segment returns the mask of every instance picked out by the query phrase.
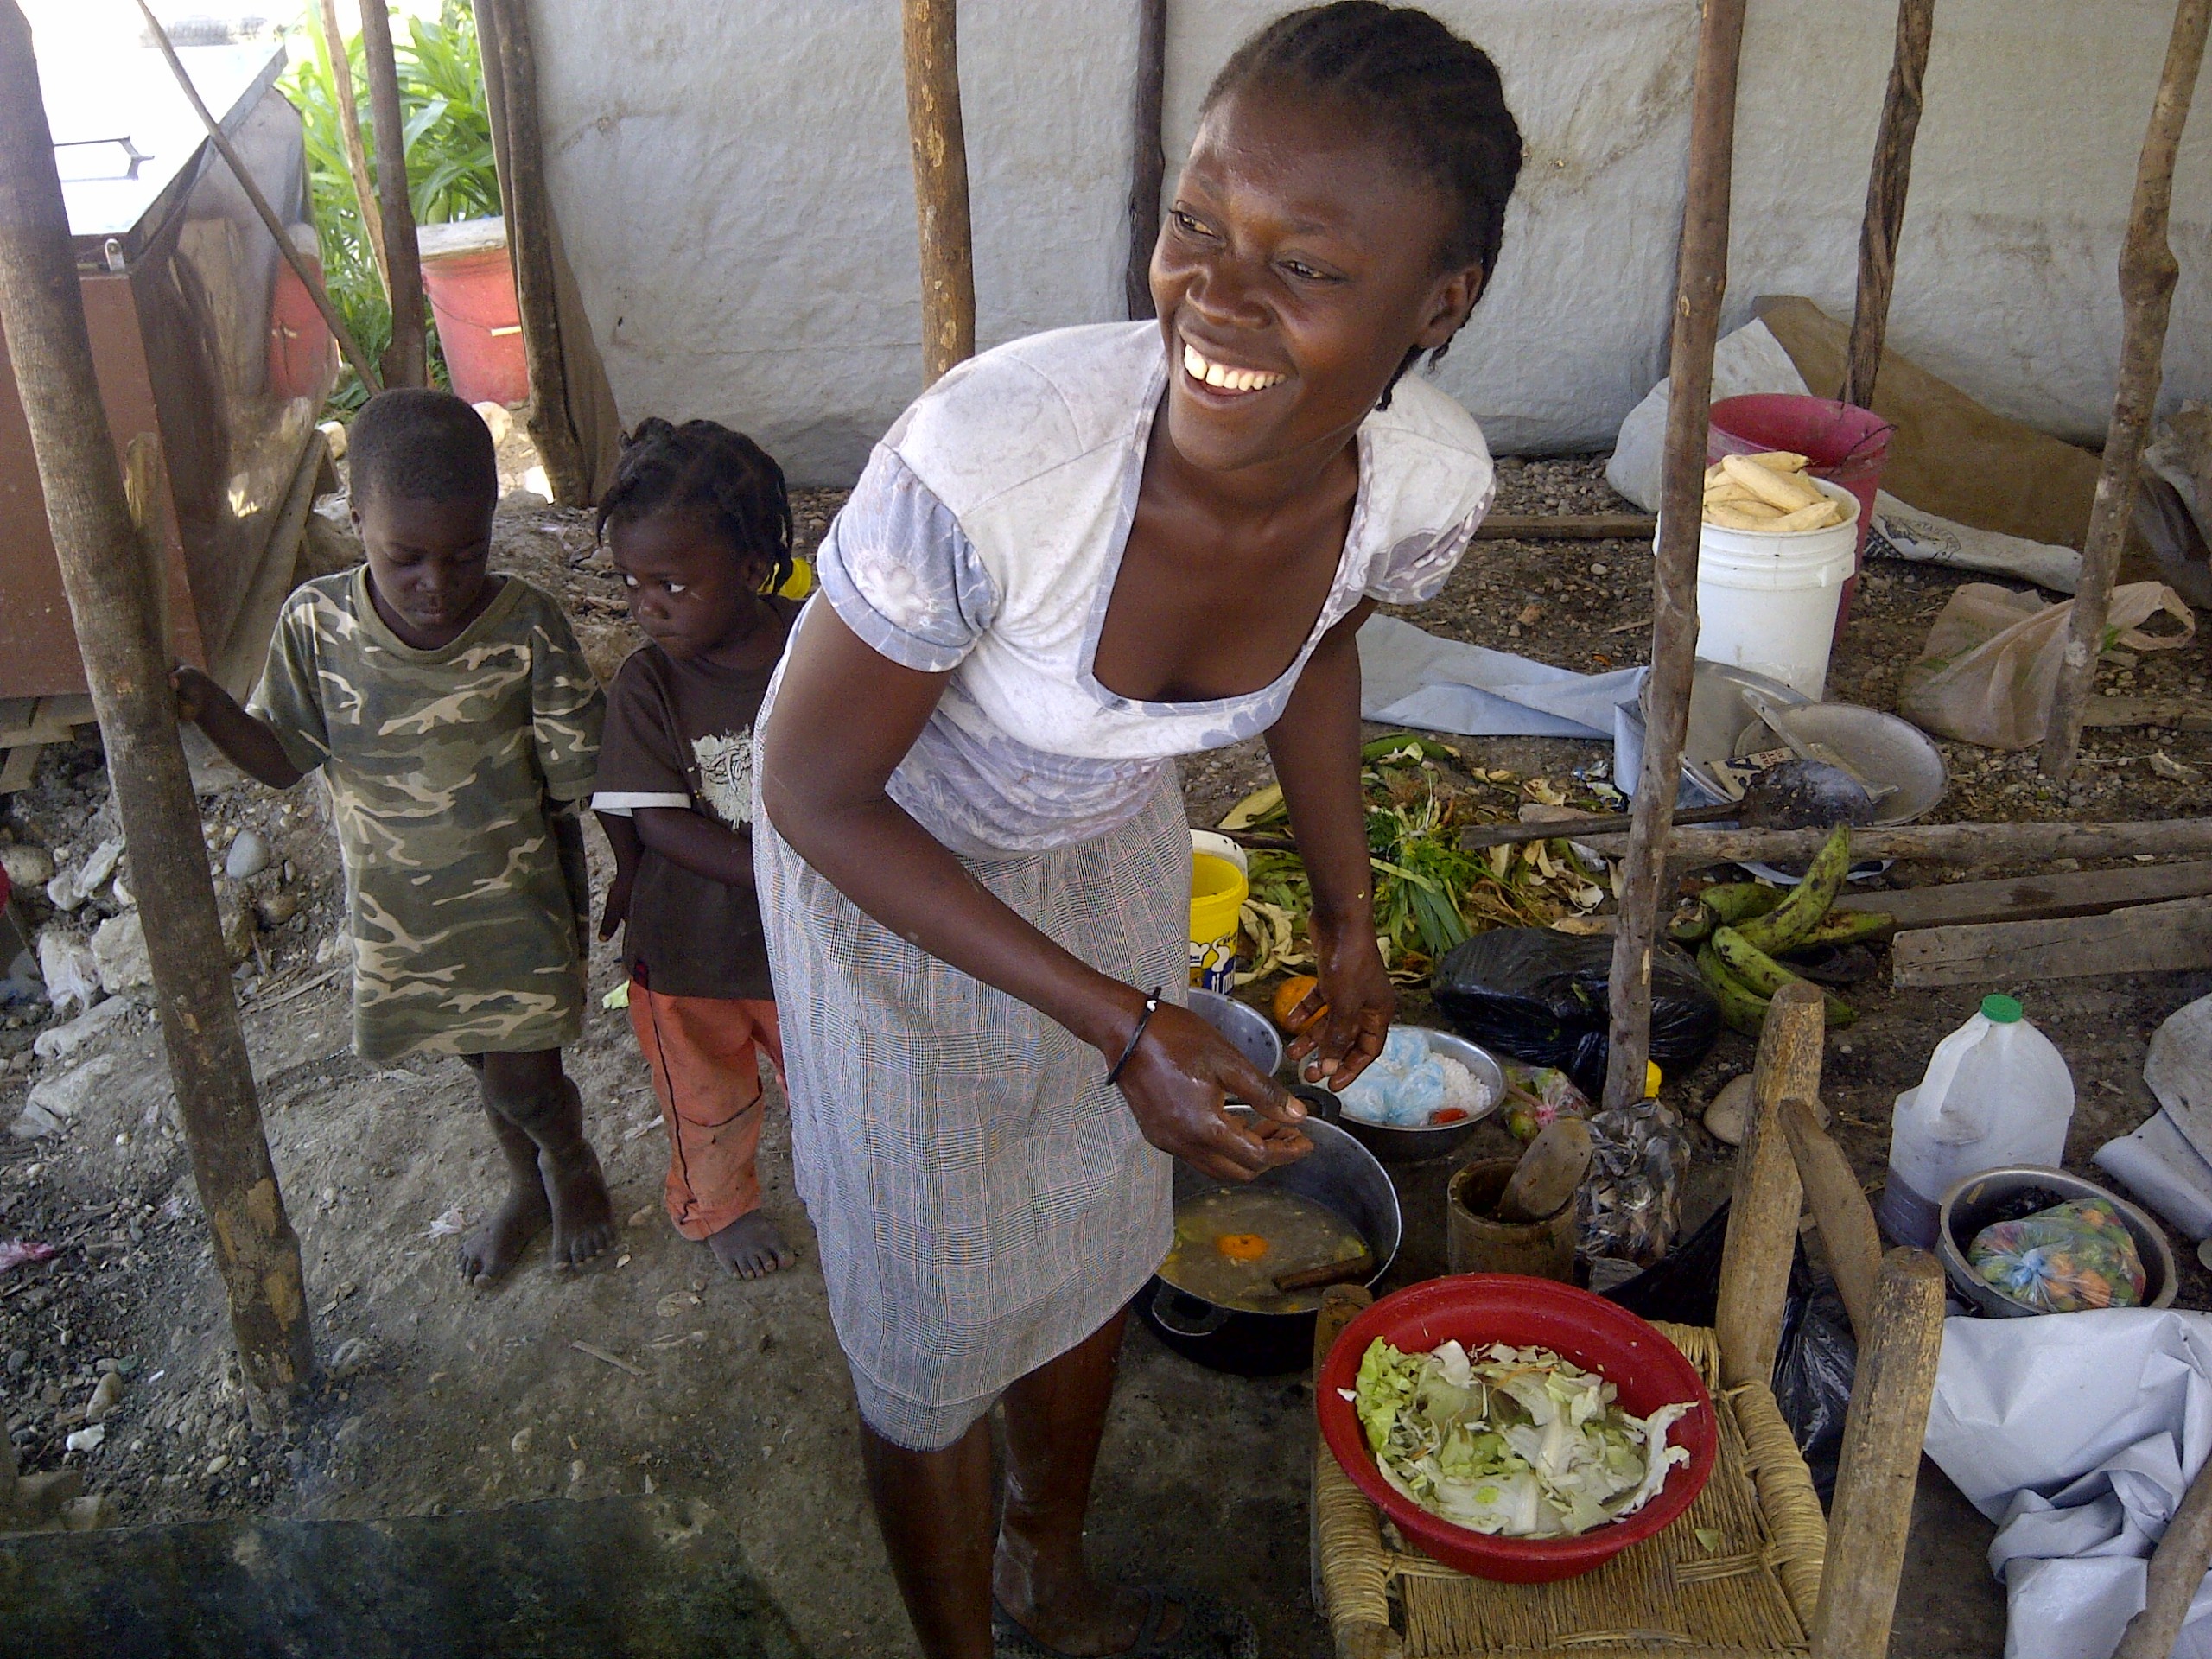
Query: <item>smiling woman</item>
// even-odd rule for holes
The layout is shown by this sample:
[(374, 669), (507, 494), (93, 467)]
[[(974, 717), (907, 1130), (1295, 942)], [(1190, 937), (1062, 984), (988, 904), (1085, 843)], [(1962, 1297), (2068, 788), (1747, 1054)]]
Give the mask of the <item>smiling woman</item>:
[[(1376, 946), (1359, 787), (1357, 628), (1374, 604), (1426, 599), (1452, 570), (1492, 493), (1488, 452), (1466, 412), (1406, 369), (1449, 344), (1485, 284), (1520, 146), (1490, 60), (1422, 12), (1351, 0), (1288, 16), (1240, 50), (1214, 86), (1151, 267), (1159, 322), (1073, 329), (1011, 343), (946, 374), (888, 432), (820, 552), (823, 603), (809, 607), (763, 714), (754, 868), (785, 1029), (798, 1172), (864, 1421), (866, 1462), (887, 1543), (925, 1653), (1250, 1653), (1249, 1624), (1200, 1598), (1103, 1587), (1084, 1568), (1081, 1529), (1127, 1303), (1169, 1248), (1169, 1157), (1240, 1180), (1307, 1152), (1298, 1103), (1183, 1007), (1190, 849), (1173, 757), (1265, 734), (1313, 884), (1320, 1018), (1291, 1048), (1308, 1078), (1348, 1083), (1382, 1048), (1394, 997)], [(994, 1561), (989, 1408), (1007, 1404), (1008, 1491)]]

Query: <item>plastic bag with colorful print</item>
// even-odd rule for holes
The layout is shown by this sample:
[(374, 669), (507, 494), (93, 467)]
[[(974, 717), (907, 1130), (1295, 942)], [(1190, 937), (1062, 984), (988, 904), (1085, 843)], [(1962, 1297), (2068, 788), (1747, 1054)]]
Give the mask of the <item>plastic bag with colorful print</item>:
[(2113, 1206), (2103, 1198), (2070, 1200), (2018, 1220), (1993, 1224), (1976, 1235), (1967, 1251), (1968, 1265), (1982, 1281), (2013, 1300), (2044, 1313), (2067, 1313), (2107, 1307), (2131, 1307), (2141, 1305), (2147, 1278), (2134, 1242)]

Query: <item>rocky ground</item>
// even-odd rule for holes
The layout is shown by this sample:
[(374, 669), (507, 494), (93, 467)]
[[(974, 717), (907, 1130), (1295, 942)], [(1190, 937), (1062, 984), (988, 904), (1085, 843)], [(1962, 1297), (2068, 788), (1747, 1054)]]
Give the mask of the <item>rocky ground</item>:
[[(0, 809), (0, 847), (28, 924), (92, 980), (91, 1027), (34, 999), (8, 1006), (0, 1034), (0, 1385), (9, 1438), (26, 1470), (76, 1466), (128, 1522), (251, 1512), (352, 1516), (490, 1508), (520, 1497), (694, 1492), (741, 1518), (748, 1560), (816, 1651), (903, 1652), (903, 1624), (862, 1501), (848, 1398), (778, 1116), (763, 1155), (769, 1213), (803, 1244), (800, 1268), (757, 1287), (725, 1278), (661, 1220), (656, 1195), (665, 1156), (648, 1082), (621, 1014), (595, 1009), (571, 1059), (626, 1228), (617, 1253), (582, 1274), (553, 1274), (537, 1255), (488, 1295), (463, 1288), (454, 1270), (454, 1234), (495, 1197), (495, 1164), (462, 1067), (430, 1060), (382, 1071), (349, 1054), (336, 849), (313, 785), (280, 796), (241, 780), (211, 788), (201, 804), (270, 1140), (305, 1256), (323, 1380), (292, 1422), (257, 1429), (237, 1386), (225, 1317), (130, 934), (129, 861), (76, 882), (118, 834), (95, 739), (48, 750), (35, 785)], [(1109, 1560), (1196, 1581), (1254, 1610), (1271, 1655), (1326, 1651), (1305, 1599), (1307, 1403), (1296, 1379), (1253, 1382), (1200, 1371), (1132, 1334), (1102, 1479), (1097, 1541)], [(1865, 1017), (1833, 1043), (1826, 1097), (1861, 1177), (1879, 1179), (1891, 1102), (1984, 990), (2016, 990), (2069, 1058), (2079, 1090), (2069, 1163), (2150, 1111), (2139, 1071), (2148, 1033), (2212, 977), (2171, 975), (1897, 995), (1878, 976), (1851, 990)], [(1649, 643), (1648, 550), (1626, 543), (1481, 543), (1417, 622), (1433, 631), (1586, 671), (1637, 663)], [(2030, 759), (1945, 744), (1954, 788), (1936, 818), (2142, 818), (2202, 811), (2212, 733), (2093, 730), (2074, 789), (2045, 786)], [(1993, 1655), (2001, 1642), (2001, 1604), (1978, 1557), (1977, 1521), (1931, 1479), (1895, 1653)], [(499, 517), (498, 561), (559, 595), (602, 674), (611, 674), (634, 638), (587, 518), (515, 499)], [(1831, 696), (1885, 707), (1958, 575), (1891, 563), (1870, 571), (1831, 676)], [(1617, 511), (1595, 460), (1570, 458), (1504, 466), (1500, 512)], [(1468, 740), (1470, 755), (1522, 776), (1602, 776), (1603, 748), (1564, 741)], [(1206, 823), (1265, 778), (1264, 753), (1249, 745), (1185, 768), (1192, 823)], [(2208, 660), (2202, 645), (2110, 666), (2102, 689), (2140, 696), (2203, 693)], [(1720, 1082), (1749, 1066), (1750, 1046), (1731, 1036), (1666, 1094), (1692, 1122)], [(1730, 1149), (1694, 1129), (1690, 1218), (1726, 1192)], [(826, 492), (798, 501), (803, 548), (818, 538), (839, 498)], [(2212, 1306), (2212, 1287), (2186, 1249), (2183, 1306)], [(1957, 873), (1897, 865), (1885, 879), (1909, 884)], [(594, 963), (594, 995), (612, 988), (612, 960)], [(1426, 1192), (1446, 1172), (1430, 1166), (1407, 1177)], [(54, 1253), (15, 1262), (11, 1240)]]

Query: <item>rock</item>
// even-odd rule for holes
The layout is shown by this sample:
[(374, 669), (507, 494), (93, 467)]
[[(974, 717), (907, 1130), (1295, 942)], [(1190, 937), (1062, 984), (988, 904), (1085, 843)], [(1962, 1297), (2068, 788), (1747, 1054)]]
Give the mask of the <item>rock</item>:
[(102, 1376), (86, 1407), (85, 1421), (89, 1424), (100, 1424), (113, 1412), (121, 1402), (124, 1389), (123, 1380), (116, 1372), (111, 1371)]
[(1753, 1105), (1752, 1075), (1746, 1073), (1730, 1079), (1717, 1093), (1705, 1112), (1703, 1122), (1707, 1132), (1727, 1146), (1739, 1147), (1747, 1135)]
[(22, 1139), (57, 1133), (76, 1116), (116, 1071), (117, 1062), (111, 1054), (99, 1053), (73, 1070), (44, 1081), (31, 1090), (22, 1112), (11, 1127), (11, 1133)]
[(268, 868), (273, 856), (270, 843), (259, 832), (251, 828), (241, 829), (231, 844), (225, 859), (225, 874), (231, 880), (238, 881), (247, 880)]
[(490, 430), (495, 447), (505, 443), (512, 429), (512, 416), (505, 407), (495, 402), (486, 401), (473, 405), (474, 410)]
[(347, 429), (343, 423), (334, 419), (319, 423), (317, 429), (324, 439), (333, 461), (343, 459), (346, 452), (349, 435)]
[(103, 840), (73, 878), (79, 894), (90, 896), (106, 885), (115, 874), (125, 850), (125, 842), (120, 836)]
[(334, 1381), (345, 1381), (366, 1369), (373, 1358), (373, 1347), (367, 1338), (357, 1336), (342, 1340), (334, 1350), (326, 1370), (329, 1378)]
[(296, 888), (283, 888), (264, 898), (254, 907), (262, 929), (272, 931), (282, 926), (297, 914), (302, 902)]
[(105, 1495), (87, 1495), (73, 1498), (61, 1506), (59, 1516), (64, 1529), (73, 1532), (84, 1532), (118, 1525), (119, 1516), (111, 1501)]
[(15, 1483), (13, 1518), (18, 1524), (41, 1525), (54, 1519), (66, 1504), (77, 1497), (84, 1489), (82, 1471), (71, 1467), (23, 1475)]
[(39, 1059), (52, 1060), (67, 1058), (114, 1025), (128, 1012), (130, 1005), (124, 999), (111, 997), (66, 1023), (48, 1027), (35, 1039), (32, 1049)]
[(35, 940), (40, 971), (50, 1003), (59, 1011), (88, 1008), (99, 987), (98, 963), (89, 943), (80, 931), (72, 927), (51, 925), (41, 930)]
[(111, 995), (152, 982), (152, 974), (142, 915), (131, 910), (105, 921), (92, 935), (92, 946), (102, 988)]
[(96, 1424), (75, 1431), (67, 1435), (65, 1440), (65, 1449), (71, 1452), (89, 1452), (98, 1449), (104, 1442), (106, 1436), (106, 1430), (104, 1425)]
[(218, 896), (219, 919), (228, 957), (233, 966), (242, 963), (253, 956), (258, 929), (254, 909), (241, 902), (236, 894), (226, 893)]
[(0, 871), (4, 871), (11, 887), (28, 890), (41, 889), (53, 878), (56, 871), (51, 854), (45, 849), (30, 845), (12, 844), (0, 848)]

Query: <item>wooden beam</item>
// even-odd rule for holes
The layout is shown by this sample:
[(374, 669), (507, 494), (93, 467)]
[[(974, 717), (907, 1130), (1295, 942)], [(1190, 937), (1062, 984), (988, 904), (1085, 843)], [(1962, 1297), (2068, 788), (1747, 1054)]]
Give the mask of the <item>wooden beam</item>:
[(1572, 515), (1535, 515), (1492, 514), (1482, 521), (1473, 532), (1473, 540), (1601, 540), (1621, 539), (1649, 542), (1656, 531), (1658, 520), (1652, 515), (1631, 513), (1600, 513)]
[(1166, 19), (1166, 0), (1137, 0), (1138, 19), (1137, 55), (1133, 106), (1133, 137), (1131, 186), (1128, 210), (1129, 241), (1125, 283), (1126, 306), (1131, 321), (1156, 315), (1149, 284), (1149, 265), (1159, 233), (1166, 162), (1162, 132)]
[(1884, 345), (1894, 283), (1896, 257), (1905, 210), (1914, 143), (1923, 107), (1923, 83), (1929, 50), (1935, 0), (1899, 0), (1893, 60), (1878, 130), (1862, 229), (1854, 317), (1849, 341), (1844, 402), (1871, 410)]
[(387, 0), (362, 0), (359, 13), (376, 156), (376, 174), (384, 257), (381, 263), (391, 302), (391, 332), (382, 364), (386, 385), (423, 387), (428, 385), (425, 303), (416, 226), (410, 196), (404, 119)]
[(266, 1422), (308, 1379), (313, 1358), (300, 1254), (269, 1154), (218, 918), (200, 819), (177, 728), (169, 667), (95, 372), (64, 201), (28, 24), (14, 0), (0, 0), (0, 324), (8, 340), (67, 601), (92, 693), (147, 940), (169, 1070), (200, 1198), (207, 1216), (251, 1405)]
[(2196, 861), (2058, 873), (2002, 880), (1946, 883), (1900, 890), (1848, 892), (1839, 896), (1834, 907), (1845, 912), (1880, 912), (1892, 916), (1901, 928), (1921, 928), (1968, 923), (2035, 920), (2102, 913), (2125, 906), (2212, 894), (2212, 862)]
[(1898, 933), (1891, 942), (1892, 983), (1898, 988), (1940, 988), (2108, 975), (2212, 969), (2212, 898), (2191, 898), (2123, 909), (2105, 915), (1937, 927)]
[[(2212, 855), (2212, 817), (2119, 823), (1960, 823), (1857, 829), (1851, 833), (1854, 856), (1923, 859), (1995, 868), (2069, 857), (2088, 860), (2145, 856)], [(1720, 863), (1808, 860), (1819, 851), (1829, 832), (1821, 830), (1719, 830), (1694, 828), (1674, 830), (1666, 845), (1669, 864), (1686, 870)], [(1631, 838), (1617, 833), (1573, 837), (1609, 857), (1621, 857)]]
[(146, 0), (137, 1), (153, 41), (207, 130), (210, 142), (230, 168), (239, 186), (320, 313), (349, 364), (372, 393), (382, 388), (378, 376), (330, 299), (319, 274), (293, 243), (289, 232), (245, 165), (221, 124), (203, 101), (163, 28)]
[(2147, 1568), (2145, 1605), (2126, 1628), (2112, 1659), (2170, 1659), (2196, 1594), (2212, 1563), (2212, 1459), (2208, 1459), (2195, 1476), (2154, 1553)]
[(1724, 1243), (1715, 1324), (1724, 1386), (1754, 1381), (1770, 1384), (1779, 1341), (1802, 1198), (1802, 1186), (1781, 1119), (1782, 1102), (1818, 1098), (1825, 1034), (1824, 1002), (1818, 988), (1799, 982), (1784, 985), (1774, 996), (1759, 1036), (1752, 1084), (1753, 1106), (1744, 1143), (1738, 1155), (1730, 1219)]
[(2077, 756), (2083, 710), (2091, 693), (2113, 583), (2134, 502), (2139, 458), (2156, 407), (2172, 294), (2179, 270), (2168, 236), (2174, 163), (2212, 23), (2212, 0), (2180, 0), (2139, 162), (2133, 206), (2118, 268), (2123, 310), (2120, 369), (2067, 636), (2040, 759), (2044, 775), (2061, 782), (2070, 776)]
[(1634, 826), (1623, 864), (1619, 918), (1611, 966), (1609, 1048), (1604, 1105), (1624, 1108), (1643, 1099), (1649, 1037), (1651, 957), (1660, 925), (1668, 842), (1679, 779), (1697, 634), (1696, 583), (1713, 354), (1726, 277), (1736, 94), (1746, 0), (1704, 0), (1694, 69), (1687, 183), (1669, 364), (1671, 384), (1662, 461), (1660, 524), (1653, 571), (1654, 621), (1642, 772), (1633, 806)]
[(2153, 727), (2183, 731), (2212, 731), (2212, 700), (2182, 696), (2147, 698), (2097, 696), (2085, 700), (2082, 723), (2084, 728)]
[(336, 113), (348, 168), (366, 240), (388, 301), (391, 293), (381, 219), (363, 138), (348, 51), (334, 0), (319, 0), (320, 35), (330, 69)]
[(956, 0), (903, 0), (902, 13), (906, 87), (917, 209), (922, 291), (922, 320), (925, 384), (932, 383), (975, 350), (975, 301), (968, 177), (957, 67)]
[(1832, 1274), (1857, 1338), (1863, 1343), (1872, 1339), (1883, 1250), (1874, 1214), (1842, 1150), (1820, 1124), (1810, 1104), (1800, 1097), (1783, 1101), (1778, 1114), (1804, 1192), (1829, 1260)]

